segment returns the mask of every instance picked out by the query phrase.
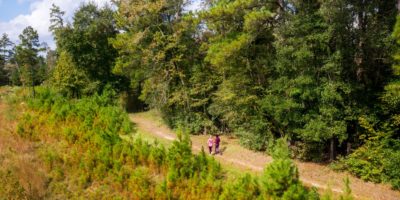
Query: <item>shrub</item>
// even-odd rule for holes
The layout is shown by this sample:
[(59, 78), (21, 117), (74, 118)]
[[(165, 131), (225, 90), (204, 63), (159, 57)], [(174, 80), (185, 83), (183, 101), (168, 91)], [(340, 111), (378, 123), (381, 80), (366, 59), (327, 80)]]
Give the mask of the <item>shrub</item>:
[(259, 184), (257, 179), (248, 174), (247, 174), (235, 181), (229, 182), (227, 182), (224, 188), (224, 190), (219, 198), (219, 199), (224, 200), (229, 200), (233, 198), (234, 196), (236, 199), (247, 200), (251, 200), (259, 198), (261, 193)]
[(272, 199), (278, 198), (287, 199), (308, 199), (315, 196), (314, 194), (310, 193), (306, 189), (300, 182), (299, 177), (298, 169), (290, 158), (290, 153), (285, 139), (279, 139), (274, 146), (271, 154), (274, 159), (272, 163), (267, 166), (261, 179), (262, 188), (264, 192), (264, 196), (268, 197), (272, 197)]
[(377, 131), (371, 124), (361, 117), (360, 122), (362, 126), (366, 131), (368, 135), (364, 135), (364, 139), (365, 143), (346, 158), (341, 158), (338, 162), (334, 163), (333, 168), (341, 170), (347, 170), (356, 176), (364, 180), (378, 183), (383, 182), (390, 183), (394, 189), (400, 189), (400, 173), (398, 169), (400, 165), (400, 143), (397, 139), (393, 139), (392, 136), (393, 132), (385, 129)]

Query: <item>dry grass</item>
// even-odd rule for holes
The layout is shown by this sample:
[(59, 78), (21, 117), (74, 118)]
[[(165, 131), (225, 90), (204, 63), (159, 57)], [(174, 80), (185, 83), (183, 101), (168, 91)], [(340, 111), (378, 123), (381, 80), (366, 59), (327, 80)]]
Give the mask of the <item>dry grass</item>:
[[(5, 93), (8, 93), (9, 88), (0, 88), (0, 92), (1, 96), (0, 101), (0, 171), (11, 174), (13, 179), (14, 177), (20, 186), (24, 189), (24, 194), (20, 194), (30, 199), (39, 199), (44, 197), (46, 193), (47, 180), (43, 166), (36, 153), (36, 146), (38, 145), (33, 142), (23, 139), (17, 134), (15, 133), (16, 127), (16, 121), (10, 121), (5, 113), (10, 111), (4, 101)], [(0, 177), (0, 185), (7, 187), (9, 183), (3, 181), (9, 181)], [(16, 112), (15, 110), (11, 110), (11, 112)], [(6, 197), (6, 199), (14, 197)]]

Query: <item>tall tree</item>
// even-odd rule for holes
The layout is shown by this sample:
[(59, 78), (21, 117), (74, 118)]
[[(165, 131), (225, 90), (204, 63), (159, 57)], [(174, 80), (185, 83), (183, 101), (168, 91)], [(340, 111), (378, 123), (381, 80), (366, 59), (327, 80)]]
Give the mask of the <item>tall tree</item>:
[(59, 7), (54, 4), (52, 4), (52, 8), (50, 10), (50, 22), (51, 24), (49, 28), (50, 31), (53, 32), (54, 35), (56, 35), (57, 30), (59, 30), (63, 28), (64, 26), (64, 20), (63, 18), (65, 14), (65, 11), (62, 11)]
[(276, 124), (275, 130), (282, 135), (287, 135), (293, 140), (302, 140), (308, 142), (308, 146), (312, 143), (326, 143), (329, 139), (333, 143), (334, 138), (338, 138), (342, 141), (347, 138), (346, 131), (346, 125), (342, 111), (346, 108), (342, 97), (348, 93), (348, 86), (342, 81), (340, 77), (342, 70), (339, 66), (334, 63), (338, 58), (338, 55), (329, 50), (329, 33), (327, 30), (328, 26), (321, 15), (319, 11), (321, 4), (317, 1), (294, 1), (289, 5), (296, 12), (287, 12), (284, 21), (276, 30), (277, 38), (275, 44), (277, 51), (277, 58), (274, 73), (274, 79), (271, 84), (271, 86), (267, 91), (268, 95), (264, 99), (262, 104), (267, 116)]
[(21, 71), (20, 77), (22, 82), (24, 86), (28, 86), (32, 88), (32, 94), (35, 95), (35, 85), (37, 81), (37, 77), (36, 74), (39, 68), (39, 56), (38, 54), (41, 50), (39, 41), (39, 37), (37, 31), (30, 26), (27, 26), (19, 36), (20, 44), (16, 46), (16, 61)]
[[(377, 110), (375, 105), (380, 102), (379, 97), (391, 76), (392, 59), (394, 44), (391, 34), (395, 23), (397, 10), (396, 5), (397, 1), (392, 0), (388, 1), (323, 1), (321, 12), (329, 25), (330, 35), (330, 46), (332, 51), (336, 51), (340, 58), (335, 63), (342, 68), (342, 80), (351, 86), (351, 92), (344, 99), (351, 108), (344, 111), (347, 125), (347, 133), (352, 137), (347, 140), (347, 144), (353, 143), (357, 146), (363, 143), (356, 138), (365, 133), (361, 132), (359, 116), (374, 114)], [(346, 148), (350, 150), (350, 145)]]
[(226, 131), (240, 131), (243, 137), (243, 141), (250, 147), (261, 150), (266, 148), (266, 143), (270, 135), (270, 125), (264, 120), (259, 108), (258, 103), (268, 82), (269, 75), (271, 70), (275, 52), (273, 45), (274, 38), (273, 31), (275, 20), (279, 11), (279, 4), (274, 1), (252, 0), (219, 0), (211, 2), (209, 10), (204, 12), (202, 15), (206, 25), (210, 30), (212, 34), (207, 45), (207, 54), (205, 60), (212, 68), (217, 75), (218, 88), (212, 95), (212, 102), (208, 109), (214, 120), (214, 122)]
[(326, 145), (330, 145), (330, 159), (335, 158), (335, 148), (344, 142), (348, 143), (358, 137), (358, 115), (373, 112), (372, 105), (378, 102), (377, 94), (381, 92), (390, 72), (391, 54), (392, 45), (390, 37), (394, 17), (395, 1), (327, 1), (289, 1), (283, 19), (283, 23), (276, 28), (276, 40), (277, 58), (272, 83), (263, 102), (263, 106), (266, 111), (266, 115), (271, 117), (277, 131), (281, 133), (289, 134), (292, 139), (317, 144), (314, 152), (321, 152), (321, 148), (325, 149)]
[(394, 57), (393, 73), (390, 81), (385, 87), (384, 92), (382, 96), (383, 104), (383, 108), (384, 112), (388, 119), (385, 122), (387, 127), (392, 133), (391, 137), (393, 138), (400, 139), (400, 47), (400, 15), (398, 15), (397, 20), (393, 34), (396, 41), (396, 47)]
[(131, 0), (131, 1), (118, 1), (118, 14), (117, 18), (119, 27), (125, 31), (117, 36), (113, 43), (114, 47), (119, 50), (119, 55), (114, 69), (114, 73), (127, 76), (131, 81), (131, 86), (150, 107), (161, 109), (172, 125), (184, 118), (194, 118), (191, 111), (193, 103), (189, 90), (191, 70), (201, 62), (201, 56), (198, 52), (200, 45), (195, 36), (198, 22), (192, 14), (183, 12), (186, 1), (166, 1), (158, 0), (149, 2), (145, 1)]
[(52, 81), (53, 85), (57, 88), (63, 93), (67, 95), (67, 96), (79, 98), (89, 81), (87, 76), (83, 70), (83, 69), (77, 67), (73, 61), (71, 56), (65, 51), (61, 53), (56, 66), (53, 72), (52, 77)]
[(9, 64), (12, 56), (13, 54), (12, 48), (14, 44), (11, 41), (8, 36), (8, 35), (4, 33), (1, 38), (0, 41), (0, 85), (7, 84), (9, 83), (9, 73), (6, 68), (7, 68), (7, 64)]
[(116, 51), (109, 42), (109, 39), (115, 37), (117, 33), (114, 18), (114, 11), (108, 6), (101, 8), (92, 3), (81, 5), (81, 7), (74, 14), (72, 24), (64, 25), (62, 18), (63, 13), (58, 7), (54, 6), (51, 11), (52, 19), (52, 28), (54, 31), (58, 52), (67, 52), (76, 67), (81, 68), (88, 76), (90, 80), (86, 91), (90, 93), (101, 91), (104, 86), (109, 83), (116, 85), (121, 82), (121, 78), (113, 75), (110, 70), (114, 64), (114, 60), (116, 56)]

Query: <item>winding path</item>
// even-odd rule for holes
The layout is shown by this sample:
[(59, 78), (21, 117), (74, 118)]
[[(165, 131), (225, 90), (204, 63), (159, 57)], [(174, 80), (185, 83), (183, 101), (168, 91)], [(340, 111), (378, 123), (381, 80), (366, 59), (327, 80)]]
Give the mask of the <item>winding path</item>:
[[(350, 180), (352, 193), (356, 199), (390, 200), (400, 200), (400, 192), (392, 190), (389, 185), (366, 182), (345, 173), (336, 172), (323, 165), (314, 163), (296, 161), (299, 170), (301, 181), (306, 185), (315, 187), (323, 191), (329, 189), (335, 193), (342, 193), (344, 184), (343, 182), (344, 178), (349, 177)], [(222, 136), (221, 139), (221, 143), (222, 155), (216, 155), (215, 158), (224, 164), (228, 164), (242, 170), (252, 171), (258, 173), (262, 172), (265, 166), (272, 161), (271, 157), (259, 152), (251, 151), (240, 146), (237, 140)], [(170, 129), (161, 123), (159, 119), (155, 119), (154, 116), (150, 117), (151, 114), (147, 113), (138, 113), (136, 114), (130, 114), (130, 119), (135, 123), (137, 127), (142, 133), (149, 134), (154, 137), (170, 142), (176, 139), (175, 133)], [(193, 152), (199, 152), (204, 145), (205, 145), (208, 138), (204, 135), (198, 136), (191, 136)]]

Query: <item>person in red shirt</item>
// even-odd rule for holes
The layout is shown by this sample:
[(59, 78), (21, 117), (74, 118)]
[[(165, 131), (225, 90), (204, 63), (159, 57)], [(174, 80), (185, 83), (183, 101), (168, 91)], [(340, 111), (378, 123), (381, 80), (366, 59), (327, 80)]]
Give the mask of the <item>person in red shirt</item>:
[(214, 141), (215, 147), (215, 154), (218, 154), (219, 153), (219, 149), (220, 141), (219, 135), (216, 135), (216, 137)]

